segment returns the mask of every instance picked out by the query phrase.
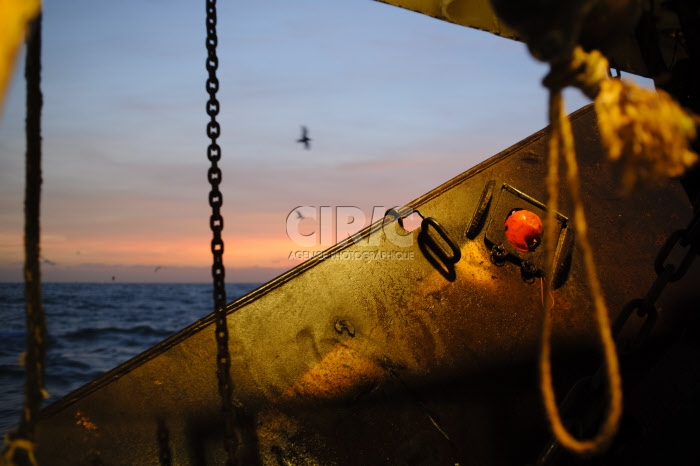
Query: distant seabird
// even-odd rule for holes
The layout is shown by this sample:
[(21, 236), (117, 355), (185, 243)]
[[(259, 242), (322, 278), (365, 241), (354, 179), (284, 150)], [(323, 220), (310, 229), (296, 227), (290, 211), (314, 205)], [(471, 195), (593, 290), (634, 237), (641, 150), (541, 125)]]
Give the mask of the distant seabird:
[(301, 130), (302, 128), (302, 133), (301, 138), (296, 141), (299, 143), (303, 143), (305, 147), (306, 150), (310, 149), (310, 143), (311, 139), (308, 136), (308, 131), (306, 127), (302, 125)]

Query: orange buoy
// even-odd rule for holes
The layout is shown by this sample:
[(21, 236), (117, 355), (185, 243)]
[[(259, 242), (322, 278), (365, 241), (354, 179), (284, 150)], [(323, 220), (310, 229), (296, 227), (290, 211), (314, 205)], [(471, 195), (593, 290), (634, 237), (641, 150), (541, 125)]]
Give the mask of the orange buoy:
[(543, 226), (542, 221), (538, 215), (530, 211), (522, 209), (516, 209), (510, 213), (505, 222), (505, 233), (507, 240), (520, 251), (525, 252), (533, 251), (542, 242)]

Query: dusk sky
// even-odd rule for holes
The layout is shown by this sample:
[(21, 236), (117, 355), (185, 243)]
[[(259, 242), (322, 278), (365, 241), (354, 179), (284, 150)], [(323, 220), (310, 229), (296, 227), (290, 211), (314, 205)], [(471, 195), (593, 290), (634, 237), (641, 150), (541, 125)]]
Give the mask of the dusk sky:
[[(370, 217), (373, 207), (402, 205), (546, 126), (546, 94), (540, 83), (547, 67), (531, 58), (523, 44), (369, 0), (272, 0), (264, 2), (218, 2), (220, 112), (225, 228), (223, 232), (227, 281), (264, 282), (300, 262), (289, 260), (289, 252), (300, 249), (285, 233), (287, 215), (297, 206), (357, 206)], [(211, 265), (206, 147), (205, 1), (153, 0), (46, 2), (43, 8), (43, 112), (42, 272), (44, 281), (161, 281), (208, 282)], [(24, 60), (19, 61), (0, 119), (0, 281), (20, 281), (23, 256), (24, 138)], [(588, 103), (577, 91), (566, 94), (569, 112)], [(305, 124), (313, 140), (310, 151), (295, 142)]]

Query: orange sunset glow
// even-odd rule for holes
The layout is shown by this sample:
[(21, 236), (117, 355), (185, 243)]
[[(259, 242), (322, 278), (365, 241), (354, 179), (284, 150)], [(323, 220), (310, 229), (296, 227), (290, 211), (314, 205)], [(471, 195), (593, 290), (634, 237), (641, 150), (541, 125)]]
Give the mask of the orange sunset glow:
[[(219, 12), (219, 112), (223, 204), (226, 280), (263, 283), (301, 262), (288, 259), (293, 250), (325, 250), (333, 241), (301, 247), (286, 234), (287, 215), (299, 206), (362, 209), (368, 226), (374, 206), (400, 207), (546, 125), (546, 91), (537, 85), (547, 68), (529, 57), (521, 44), (372, 2), (315, 2), (310, 15), (279, 4), (279, 9), (223, 3)], [(47, 281), (210, 281), (211, 264), (207, 170), (205, 47), (200, 5), (182, 1), (171, 9), (150, 1), (139, 5), (139, 12), (120, 2), (86, 2), (78, 8), (47, 2), (43, 17), (43, 93), (42, 278)], [(25, 85), (20, 57), (5, 100), (0, 123), (0, 281), (22, 281), (23, 237)], [(301, 127), (307, 127), (311, 143), (308, 149), (298, 143)], [(566, 98), (572, 110), (587, 102), (578, 94)], [(330, 232), (343, 239), (334, 217)], [(306, 235), (322, 225), (305, 223)]]

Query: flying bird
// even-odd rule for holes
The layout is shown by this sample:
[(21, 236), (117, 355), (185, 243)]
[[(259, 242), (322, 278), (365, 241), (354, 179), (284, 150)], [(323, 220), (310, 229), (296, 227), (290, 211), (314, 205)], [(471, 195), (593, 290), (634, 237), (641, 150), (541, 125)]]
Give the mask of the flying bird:
[(299, 220), (303, 219), (305, 218), (302, 213), (298, 210), (296, 210), (296, 213)]
[(303, 143), (306, 150), (310, 149), (310, 141), (313, 140), (308, 137), (308, 131), (306, 127), (305, 126), (301, 126), (302, 133), (301, 138), (296, 141), (299, 143)]
[(157, 266), (156, 268), (155, 266), (154, 273), (156, 273), (163, 267), (161, 266)]

